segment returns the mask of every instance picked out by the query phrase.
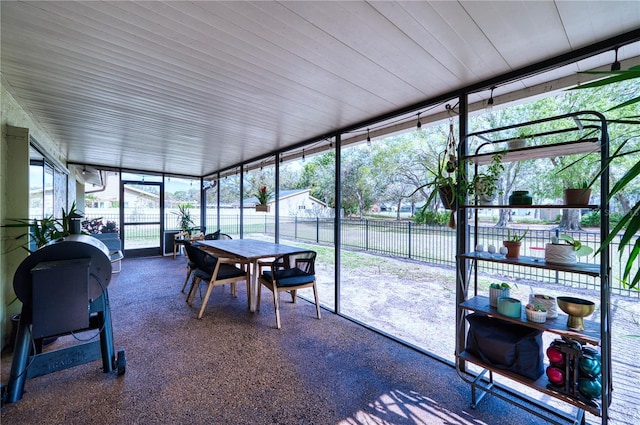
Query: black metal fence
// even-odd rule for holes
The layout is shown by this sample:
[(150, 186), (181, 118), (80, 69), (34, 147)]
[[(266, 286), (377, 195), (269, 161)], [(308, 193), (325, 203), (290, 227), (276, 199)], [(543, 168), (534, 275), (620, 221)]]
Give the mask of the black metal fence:
[[(407, 221), (343, 219), (341, 237), (342, 246), (349, 249), (450, 266), (455, 266), (456, 246), (456, 231), (444, 226), (420, 225)], [(567, 286), (590, 289), (600, 289), (600, 279), (587, 276), (528, 267), (522, 267), (493, 262), (480, 262), (479, 271), (496, 276), (502, 276), (555, 283)], [(282, 238), (328, 245), (334, 245), (334, 219), (286, 217), (280, 220), (280, 234)], [(621, 257), (618, 252), (620, 235), (610, 245), (611, 291), (616, 294), (640, 298), (640, 292), (625, 287), (621, 282), (623, 269), (630, 252), (630, 247), (626, 247)], [(544, 257), (544, 247), (556, 233), (553, 229), (530, 229), (523, 241), (521, 254)], [(478, 243), (483, 244), (486, 251), (491, 244), (497, 249), (507, 237), (508, 229), (490, 226), (478, 226)], [(274, 235), (273, 217), (265, 215), (264, 217), (245, 218), (245, 233), (255, 232)], [(569, 231), (564, 233), (595, 249), (600, 246), (600, 233), (595, 231)], [(221, 226), (226, 232), (239, 233), (239, 224), (236, 217), (221, 216)], [(599, 264), (599, 256), (590, 255), (579, 258), (580, 262)], [(475, 239), (470, 225), (469, 234)]]
[[(450, 266), (455, 266), (456, 245), (456, 232), (444, 226), (420, 225), (408, 221), (343, 219), (341, 238), (342, 247), (353, 250)], [(600, 283), (599, 279), (568, 273), (489, 262), (480, 262), (479, 270), (495, 276), (501, 275), (537, 281), (552, 282), (568, 286), (591, 289), (599, 289)], [(334, 245), (334, 219), (280, 217), (280, 236), (284, 239), (303, 241), (326, 245)], [(640, 292), (624, 287), (620, 280), (631, 249), (627, 246), (620, 257), (618, 252), (620, 237), (618, 236), (609, 247), (611, 255), (611, 289), (613, 293), (627, 296), (640, 297)], [(542, 255), (545, 246), (555, 234), (554, 230), (545, 229), (539, 230), (530, 229), (523, 242), (522, 255)], [(243, 229), (245, 234), (257, 233), (275, 235), (274, 215), (245, 215)], [(507, 235), (507, 229), (481, 225), (478, 229), (478, 241), (487, 249), (490, 244), (498, 249)], [(240, 231), (240, 214), (225, 214), (220, 216), (220, 227), (223, 233), (238, 235)], [(129, 228), (126, 237), (128, 246), (134, 246), (136, 240), (145, 241), (152, 237), (153, 229), (134, 226)], [(600, 232), (587, 231), (563, 232), (594, 248), (600, 245)], [(579, 258), (581, 262), (599, 264), (599, 256), (591, 255)], [(212, 231), (218, 228), (212, 219), (207, 221), (206, 228)], [(103, 220), (112, 220), (118, 222), (118, 215), (107, 217), (103, 215)], [(468, 232), (473, 236), (471, 227)]]

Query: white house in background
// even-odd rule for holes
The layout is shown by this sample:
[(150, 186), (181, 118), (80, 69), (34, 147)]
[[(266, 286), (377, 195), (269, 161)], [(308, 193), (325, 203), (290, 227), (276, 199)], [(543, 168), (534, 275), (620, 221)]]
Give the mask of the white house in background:
[[(296, 216), (319, 217), (333, 217), (333, 209), (328, 207), (326, 203), (310, 195), (310, 189), (294, 189), (292, 190), (283, 190), (279, 192), (280, 212), (280, 216)], [(255, 209), (255, 205), (259, 203), (257, 197), (244, 198), (243, 208), (248, 209)], [(271, 198), (268, 203), (270, 210), (267, 214), (275, 215), (275, 199)]]

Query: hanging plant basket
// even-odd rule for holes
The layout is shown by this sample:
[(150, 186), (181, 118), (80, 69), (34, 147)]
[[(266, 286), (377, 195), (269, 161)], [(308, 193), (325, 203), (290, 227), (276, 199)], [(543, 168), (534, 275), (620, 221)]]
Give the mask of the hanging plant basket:
[(255, 209), (256, 212), (269, 212), (270, 210), (270, 209), (269, 205), (260, 204), (256, 204)]
[(455, 206), (454, 191), (451, 186), (441, 186), (438, 188), (440, 199), (445, 209), (450, 210), (455, 210)]

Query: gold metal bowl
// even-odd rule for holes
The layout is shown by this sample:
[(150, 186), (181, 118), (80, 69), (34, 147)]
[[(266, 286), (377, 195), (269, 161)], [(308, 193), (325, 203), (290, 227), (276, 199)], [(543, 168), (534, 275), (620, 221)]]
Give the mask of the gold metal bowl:
[(574, 330), (585, 330), (583, 318), (592, 314), (595, 309), (595, 303), (587, 300), (571, 297), (561, 296), (563, 297), (557, 297), (557, 303), (559, 308), (568, 315), (567, 327)]

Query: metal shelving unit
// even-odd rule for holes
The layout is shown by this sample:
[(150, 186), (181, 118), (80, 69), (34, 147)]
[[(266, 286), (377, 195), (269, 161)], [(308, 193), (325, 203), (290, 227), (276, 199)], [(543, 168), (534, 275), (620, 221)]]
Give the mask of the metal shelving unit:
[[(464, 213), (458, 215), (459, 241), (467, 241), (464, 245), (459, 243), (457, 255), (457, 269), (456, 366), (458, 373), (471, 387), (471, 403), (474, 408), (486, 395), (493, 395), (554, 423), (561, 424), (567, 423), (582, 424), (586, 422), (585, 411), (601, 418), (602, 424), (608, 423), (608, 410), (611, 400), (611, 373), (610, 296), (609, 281), (610, 277), (609, 250), (600, 252), (600, 265), (579, 263), (575, 265), (548, 264), (542, 259), (524, 256), (517, 259), (475, 252), (470, 248), (478, 243), (478, 210), (490, 208), (583, 208), (608, 210), (607, 200), (609, 175), (606, 167), (600, 178), (602, 204), (598, 205), (579, 206), (573, 205), (531, 205), (524, 206), (467, 204), (460, 206)], [(548, 387), (549, 383), (545, 374), (535, 380), (488, 365), (480, 359), (465, 351), (467, 328), (465, 318), (471, 311), (569, 338), (599, 348), (602, 362), (602, 392), (599, 400), (588, 400), (560, 392)], [(527, 321), (524, 310), (520, 318), (511, 318), (499, 314), (496, 308), (490, 307), (489, 298), (478, 292), (478, 264), (483, 261), (546, 269), (590, 276), (600, 281), (600, 324), (589, 323), (584, 331), (576, 331), (566, 327), (566, 314), (541, 324)], [(601, 113), (590, 111), (584, 111), (468, 134), (467, 141), (478, 138), (481, 142), (473, 155), (466, 155), (461, 158), (474, 164), (476, 174), (480, 165), (489, 164), (497, 153), (502, 155), (501, 162), (533, 160), (556, 156), (576, 155), (599, 152), (601, 165), (607, 164), (609, 153), (609, 144), (606, 120)], [(509, 139), (501, 136), (523, 127), (532, 128), (549, 128), (542, 124), (557, 120), (566, 125), (558, 130), (544, 131), (526, 136), (536, 141), (535, 145), (509, 150), (507, 146)], [(526, 395), (518, 386), (524, 386), (576, 407), (575, 415), (560, 411), (539, 400)], [(607, 214), (601, 214), (601, 240), (605, 239), (609, 232)], [(469, 224), (468, 211), (474, 212), (473, 232), (468, 232)], [(506, 382), (515, 384), (500, 384), (494, 381), (494, 374), (507, 378)], [(471, 371), (468, 364), (479, 365), (481, 372)]]

